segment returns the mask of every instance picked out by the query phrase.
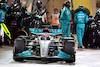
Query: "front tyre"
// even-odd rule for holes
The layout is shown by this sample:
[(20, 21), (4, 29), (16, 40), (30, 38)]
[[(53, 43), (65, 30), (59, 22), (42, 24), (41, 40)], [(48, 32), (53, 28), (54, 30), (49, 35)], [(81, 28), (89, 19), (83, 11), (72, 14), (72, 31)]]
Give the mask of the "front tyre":
[(13, 54), (13, 59), (16, 61), (23, 61), (24, 59), (16, 57), (18, 56), (18, 53), (22, 53), (24, 51), (25, 47), (25, 40), (22, 38), (19, 38), (15, 39)]
[(73, 55), (72, 54), (71, 59), (65, 60), (66, 63), (71, 63), (75, 62), (75, 55)]
[(64, 51), (65, 53), (70, 55), (71, 57), (69, 59), (65, 60), (67, 63), (71, 63), (75, 62), (75, 56), (74, 43), (74, 39), (72, 37), (70, 38), (70, 37), (63, 40), (64, 44)]

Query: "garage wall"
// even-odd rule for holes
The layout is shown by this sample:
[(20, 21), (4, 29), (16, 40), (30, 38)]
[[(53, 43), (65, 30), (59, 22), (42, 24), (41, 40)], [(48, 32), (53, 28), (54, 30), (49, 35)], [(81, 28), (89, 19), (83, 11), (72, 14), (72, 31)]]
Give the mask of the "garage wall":
[(96, 0), (97, 2), (100, 1), (100, 0)]
[(92, 6), (93, 16), (95, 16), (96, 11), (97, 13), (96, 4), (96, 0), (91, 0), (92, 2)]
[[(33, 0), (29, 0), (28, 5), (27, 3), (28, 11), (31, 12), (32, 7), (32, 5), (34, 10), (36, 9), (36, 4), (38, 0), (35, 0), (34, 5), (33, 5), (32, 4)], [(43, 7), (45, 5), (48, 0), (41, 0), (43, 4)], [(23, 4), (21, 5), (25, 5), (27, 1), (28, 0), (23, 0), (22, 2)]]
[[(74, 10), (80, 5), (84, 5), (86, 7), (91, 11), (91, 15), (95, 16), (96, 10), (97, 10), (96, 5), (97, 2), (100, 1), (100, 0), (73, 0), (74, 4)], [(48, 9), (49, 15), (49, 19), (51, 16), (51, 15), (54, 11), (53, 12), (54, 8), (58, 8), (59, 12), (62, 7), (63, 2), (68, 0), (50, 0), (49, 1), (49, 2), (46, 7), (47, 11)], [(28, 11), (31, 12), (32, 4), (32, 3), (33, 2), (29, 3)], [(44, 6), (47, 1), (48, 0), (46, 0), (41, 0), (43, 3)], [(35, 0), (34, 9), (36, 8), (36, 4), (37, 0)], [(25, 4), (25, 1), (28, 1), (26, 0), (23, 0), (23, 4)], [(50, 19), (48, 20), (52, 21)], [(33, 1), (34, 0), (30, 0), (32, 1)], [(70, 1), (72, 0), (69, 0)]]
[(96, 0), (96, 7), (99, 8), (100, 8), (100, 0)]
[[(96, 4), (99, 3), (100, 3), (100, 0), (91, 0), (92, 2), (92, 6), (93, 12), (93, 16), (95, 16), (96, 11), (97, 13), (97, 8), (98, 8)], [(100, 8), (100, 5), (99, 6)]]
[(90, 14), (93, 15), (92, 6), (92, 4), (91, 0), (73, 0), (74, 6), (74, 10), (76, 10), (80, 4), (81, 5), (82, 5), (90, 10)]
[(51, 18), (51, 14), (54, 12), (54, 8), (58, 8), (58, 9), (60, 13), (60, 9), (61, 9), (64, 2), (65, 1), (67, 0), (50, 0), (47, 6), (48, 7), (46, 7), (49, 12), (49, 21), (51, 21), (50, 16)]

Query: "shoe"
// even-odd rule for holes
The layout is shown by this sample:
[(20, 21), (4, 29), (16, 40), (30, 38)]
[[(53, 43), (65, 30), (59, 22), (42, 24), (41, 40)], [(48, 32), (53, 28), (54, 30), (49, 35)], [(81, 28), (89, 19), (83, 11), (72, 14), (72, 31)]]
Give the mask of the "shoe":
[(82, 46), (78, 46), (78, 50), (80, 48), (82, 48)]
[(78, 46), (78, 48), (84, 48), (84, 46)]
[(82, 51), (83, 50), (83, 46), (78, 46), (78, 50)]

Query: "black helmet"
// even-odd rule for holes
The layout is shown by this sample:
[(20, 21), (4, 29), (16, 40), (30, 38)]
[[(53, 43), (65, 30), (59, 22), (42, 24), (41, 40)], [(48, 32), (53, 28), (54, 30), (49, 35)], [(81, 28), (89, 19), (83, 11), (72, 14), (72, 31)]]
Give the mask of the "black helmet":
[(5, 11), (5, 3), (0, 3), (0, 9), (4, 9)]
[(77, 8), (81, 11), (84, 11), (86, 9), (81, 5)]
[(45, 33), (49, 33), (49, 32), (48, 28), (44, 28), (43, 31)]
[(100, 26), (100, 20), (98, 20), (97, 23), (98, 26)]
[(42, 2), (39, 0), (38, 0), (36, 4), (37, 7), (40, 8), (41, 8), (41, 6)]
[(83, 11), (85, 14), (85, 8), (81, 5), (77, 8), (79, 9), (76, 9), (75, 13), (80, 12), (78, 11)]
[(65, 7), (66, 5), (69, 9), (70, 5), (70, 1), (68, 1), (65, 3)]

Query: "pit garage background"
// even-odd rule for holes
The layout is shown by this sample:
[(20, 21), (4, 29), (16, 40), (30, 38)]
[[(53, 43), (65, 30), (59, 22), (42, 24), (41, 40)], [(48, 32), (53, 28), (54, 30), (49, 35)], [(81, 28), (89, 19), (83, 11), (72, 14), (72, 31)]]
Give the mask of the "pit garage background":
[[(100, 51), (98, 48), (97, 50), (93, 49), (84, 49), (83, 51), (75, 50), (77, 51), (76, 55), (76, 59), (77, 59), (75, 63), (69, 64), (64, 63), (66, 62), (57, 62), (45, 64), (43, 61), (35, 61), (37, 60), (31, 61), (19, 62), (15, 62), (12, 58), (13, 55), (12, 54), (13, 47), (5, 46), (2, 48), (0, 48), (0, 67), (13, 67), (11, 66), (16, 67), (20, 66), (25, 67), (32, 67), (30, 66), (34, 67), (32, 66), (41, 67), (39, 66), (48, 67), (46, 66), (50, 67), (54, 67), (52, 66), (59, 67), (65, 67), (69, 66), (74, 67), (98, 67), (100, 64)], [(94, 16), (96, 12), (97, 9), (100, 8), (100, 0), (73, 0), (74, 10), (80, 5), (82, 5), (86, 7), (91, 11), (91, 15), (92, 15)], [(56, 8), (58, 8), (60, 10), (62, 7), (62, 5), (65, 0), (50, 0), (46, 7), (49, 12), (49, 15), (50, 17), (53, 12), (53, 9)], [(32, 6), (33, 0), (29, 0), (27, 7), (28, 7), (28, 11), (31, 12), (32, 12), (31, 7), (32, 9)], [(22, 6), (24, 6), (27, 1), (28, 0), (21, 0), (22, 2)], [(44, 4), (48, 1), (46, 0), (40, 0), (43, 1), (43, 5), (46, 5)], [(37, 0), (36, 0), (34, 4), (33, 10), (37, 7), (35, 5)], [(13, 0), (9, 0), (8, 5), (10, 5)], [(2, 66), (5, 65), (7, 66)], [(87, 59), (84, 59), (85, 58)]]
[[(95, 16), (95, 13), (96, 13), (97, 9), (100, 7), (99, 3), (100, 3), (100, 0), (69, 0), (70, 1), (72, 2), (71, 6), (73, 5), (73, 9), (76, 10), (78, 8), (79, 5), (82, 5), (84, 6), (90, 10), (90, 15)], [(51, 15), (54, 12), (54, 8), (58, 8), (59, 12), (59, 13), (61, 8), (62, 8), (62, 5), (64, 3), (64, 1), (68, 1), (68, 0), (49, 0), (49, 2), (47, 3), (48, 0), (41, 0), (43, 2), (43, 6), (46, 5), (46, 9), (48, 10), (49, 14), (48, 15), (49, 15), (49, 21), (51, 21)], [(37, 2), (37, 0), (34, 0), (35, 2), (33, 3), (33, 0), (29, 0), (27, 7), (28, 7), (28, 10), (29, 12), (33, 12), (36, 7), (36, 2)], [(27, 0), (22, 0), (22, 5), (25, 5), (26, 2), (27, 2)], [(32, 3), (34, 6), (32, 7)], [(33, 8), (33, 11), (32, 11), (32, 8)], [(48, 4), (46, 5), (46, 3)], [(71, 9), (72, 9), (72, 6)]]

